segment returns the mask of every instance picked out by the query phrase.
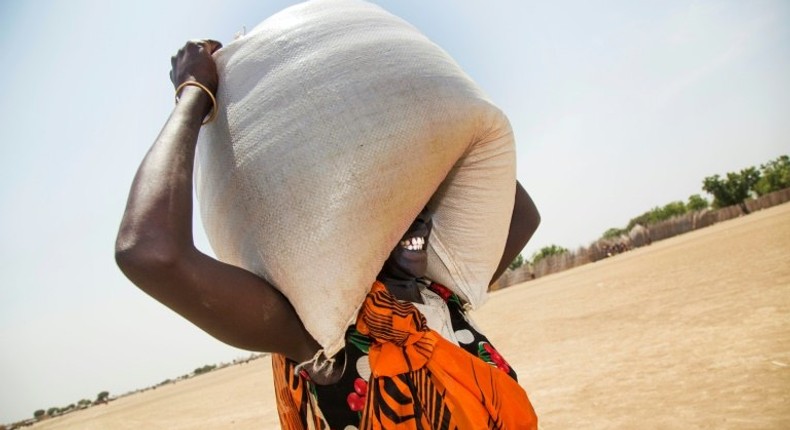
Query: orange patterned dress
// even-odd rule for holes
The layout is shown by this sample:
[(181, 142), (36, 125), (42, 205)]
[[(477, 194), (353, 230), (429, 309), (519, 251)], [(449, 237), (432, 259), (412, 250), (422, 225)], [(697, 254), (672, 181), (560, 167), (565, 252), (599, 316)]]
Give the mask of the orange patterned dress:
[(395, 299), (380, 282), (376, 282), (360, 310), (356, 325), (347, 332), (346, 367), (342, 380), (332, 385), (319, 385), (311, 382), (306, 372), (294, 373), (295, 363), (278, 354), (272, 356), (276, 395), (282, 428), (290, 430), (325, 429), (339, 430), (366, 429), (537, 429), (537, 418), (525, 391), (517, 384), (515, 373), (487, 340), (468, 322), (459, 298), (441, 285), (433, 284), (429, 288), (444, 299), (450, 312), (453, 329), (460, 334), (458, 346), (428, 327), (424, 317), (413, 304)]

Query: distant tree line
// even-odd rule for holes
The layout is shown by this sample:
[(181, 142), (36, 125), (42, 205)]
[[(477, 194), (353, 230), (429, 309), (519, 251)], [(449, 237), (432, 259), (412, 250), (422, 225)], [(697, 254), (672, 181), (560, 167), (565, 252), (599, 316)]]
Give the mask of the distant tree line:
[[(745, 203), (747, 199), (757, 196), (761, 196), (790, 187), (790, 156), (782, 155), (777, 158), (757, 167), (752, 166), (736, 172), (727, 172), (724, 177), (717, 174), (712, 176), (705, 177), (701, 189), (713, 197), (712, 203), (699, 194), (694, 194), (688, 197), (687, 201), (674, 201), (662, 206), (654, 208), (630, 220), (626, 226), (622, 228), (616, 227), (606, 230), (600, 239), (615, 240), (622, 236), (627, 234), (637, 225), (648, 226), (681, 215), (710, 208), (717, 209), (735, 205), (739, 205), (743, 213), (749, 213)], [(548, 245), (534, 253), (530, 259), (525, 259), (520, 253), (508, 267), (512, 270), (527, 264), (535, 265), (542, 259), (552, 255), (563, 254), (569, 250), (557, 245)]]
[(45, 410), (41, 409), (36, 410), (33, 415), (35, 419), (39, 420), (48, 417), (52, 417), (60, 415), (80, 409), (84, 409), (92, 405), (103, 403), (106, 403), (109, 399), (110, 392), (106, 391), (102, 391), (97, 394), (95, 402), (88, 399), (82, 399), (75, 403), (70, 404), (64, 407), (51, 407)]
[(542, 247), (542, 248), (534, 253), (530, 259), (525, 259), (520, 253), (509, 266), (510, 271), (522, 266), (525, 264), (532, 265), (536, 264), (540, 261), (552, 255), (559, 255), (567, 252), (569, 250), (558, 245), (553, 244), (551, 245)]
[(712, 207), (716, 209), (735, 205), (739, 205), (744, 213), (749, 213), (744, 202), (750, 198), (763, 195), (790, 187), (790, 156), (783, 155), (758, 167), (749, 167), (736, 172), (729, 172), (723, 177), (717, 174), (703, 179), (702, 189), (713, 197), (712, 203), (698, 194), (691, 195), (686, 202), (680, 201), (671, 202), (661, 207), (656, 207), (630, 220), (625, 228), (609, 228), (601, 237), (605, 239), (612, 239), (628, 233), (636, 225), (648, 226), (690, 212), (698, 211)]
[(195, 375), (198, 375), (209, 372), (216, 369), (218, 367), (215, 365), (205, 365), (203, 366), (195, 369), (194, 372)]
[[(107, 403), (110, 399), (110, 393), (107, 391), (102, 391), (96, 395), (96, 400), (92, 401), (88, 399), (83, 399), (64, 407), (51, 407), (47, 409), (39, 409), (34, 412), (33, 417), (37, 420), (62, 415), (77, 410), (84, 409), (90, 406), (100, 404)], [(184, 375), (178, 378), (179, 380), (207, 373), (217, 369), (218, 365), (205, 365), (195, 369), (193, 373)], [(261, 356), (254, 353), (249, 357), (240, 362), (246, 363)], [(10, 428), (17, 428), (18, 426), (31, 425), (27, 421), (12, 424)], [(170, 379), (167, 379), (151, 388), (154, 388), (174, 382)], [(0, 425), (0, 430), (4, 430), (5, 426)]]
[(717, 175), (706, 177), (703, 182), (703, 189), (714, 197), (713, 206), (717, 208), (735, 205), (740, 205), (743, 211), (748, 214), (744, 201), (749, 198), (763, 195), (790, 187), (790, 156), (783, 155), (759, 167), (750, 167), (743, 169), (738, 172), (728, 172), (724, 178)]

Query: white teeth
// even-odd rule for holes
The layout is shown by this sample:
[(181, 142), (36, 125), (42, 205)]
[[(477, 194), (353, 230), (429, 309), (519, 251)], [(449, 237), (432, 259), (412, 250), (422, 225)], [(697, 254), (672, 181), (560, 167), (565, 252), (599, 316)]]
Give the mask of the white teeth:
[(404, 248), (411, 251), (422, 250), (425, 248), (425, 238), (421, 237), (412, 237), (414, 238), (407, 239), (400, 241), (400, 245)]

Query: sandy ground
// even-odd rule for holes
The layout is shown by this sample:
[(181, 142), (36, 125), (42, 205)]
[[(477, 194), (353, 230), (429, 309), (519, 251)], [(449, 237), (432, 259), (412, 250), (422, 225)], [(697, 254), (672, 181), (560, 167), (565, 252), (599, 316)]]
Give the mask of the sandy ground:
[[(528, 390), (544, 429), (790, 429), (790, 203), (591, 264), (497, 292), (475, 318), (519, 373), (521, 384)], [(232, 367), (37, 424), (34, 429), (212, 429), (278, 429), (268, 358)]]

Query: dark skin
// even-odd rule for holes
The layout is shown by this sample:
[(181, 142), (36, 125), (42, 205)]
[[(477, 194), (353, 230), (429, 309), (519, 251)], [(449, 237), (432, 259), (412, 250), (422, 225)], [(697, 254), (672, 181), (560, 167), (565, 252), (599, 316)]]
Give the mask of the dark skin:
[[(280, 353), (297, 362), (309, 361), (321, 348), (305, 329), (289, 301), (265, 279), (243, 269), (223, 263), (199, 251), (194, 244), (192, 234), (192, 184), (195, 150), (201, 123), (212, 107), (210, 99), (199, 87), (187, 86), (181, 92), (179, 101), (141, 164), (133, 181), (116, 242), (115, 254), (117, 263), (125, 275), (142, 290), (222, 342), (247, 350)], [(216, 66), (211, 55), (222, 46), (218, 41), (189, 41), (172, 59), (171, 80), (175, 87), (186, 81), (198, 81), (216, 94), (218, 83)], [(409, 283), (424, 274), (424, 252), (402, 252), (397, 246), (379, 276), (397, 297), (407, 300), (419, 298)], [(511, 230), (500, 267), (506, 268), (536, 229), (539, 218), (532, 202), (518, 184)], [(328, 383), (335, 378), (327, 377), (326, 381), (315, 381)], [(503, 269), (493, 276), (498, 278)]]
[[(418, 280), (424, 277), (427, 269), (427, 246), (432, 226), (431, 215), (427, 210), (423, 210), (409, 228), (400, 241), (391, 252), (377, 277), (395, 297), (401, 300), (418, 303), (422, 303)], [(421, 242), (417, 249), (409, 249), (407, 244), (416, 239)]]
[(540, 223), (540, 215), (533, 201), (521, 184), (517, 181), (516, 186), (514, 207), (511, 219), (508, 236), (501, 260), (489, 284), (493, 284), (505, 271), (511, 263), (521, 251), (531, 238)]

